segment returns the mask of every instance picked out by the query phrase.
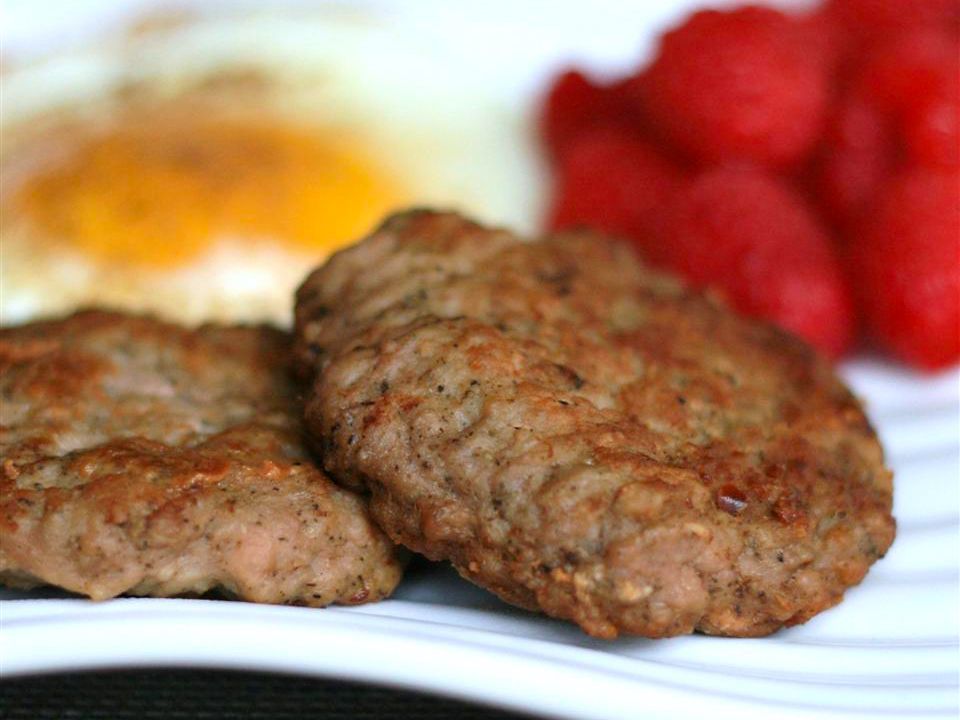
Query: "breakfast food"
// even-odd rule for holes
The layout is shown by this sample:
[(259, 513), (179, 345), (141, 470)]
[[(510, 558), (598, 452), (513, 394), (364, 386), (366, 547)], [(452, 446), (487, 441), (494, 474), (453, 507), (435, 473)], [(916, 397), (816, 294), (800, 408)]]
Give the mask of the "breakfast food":
[(637, 99), (662, 133), (692, 158), (711, 163), (735, 158), (779, 167), (796, 162), (815, 145), (830, 92), (822, 58), (810, 49), (801, 25), (774, 8), (746, 6), (727, 10), (702, 10), (662, 37), (658, 55), (637, 84)]
[(870, 99), (858, 93), (851, 93), (836, 104), (828, 118), (825, 128), (822, 151), (815, 170), (816, 198), (823, 210), (826, 218), (836, 227), (851, 227), (870, 210), (877, 195), (893, 173), (896, 163), (896, 154), (892, 141), (892, 130), (883, 115)]
[[(545, 92), (539, 112), (540, 136), (553, 173), (551, 201), (543, 222), (549, 230), (587, 227), (613, 233), (631, 242), (646, 260), (681, 273), (688, 281), (721, 292), (739, 311), (776, 322), (836, 358), (854, 347), (858, 328), (868, 330), (865, 338), (924, 371), (945, 368), (960, 361), (960, 323), (950, 320), (960, 279), (960, 255), (956, 250), (960, 189), (953, 178), (949, 197), (935, 193), (940, 212), (925, 214), (924, 257), (937, 257), (935, 303), (928, 305), (929, 322), (916, 315), (932, 279), (923, 261), (879, 266), (898, 257), (875, 240), (887, 232), (875, 227), (905, 178), (935, 174), (947, 179), (960, 163), (960, 4), (955, 0), (829, 0), (818, 7), (790, 10), (749, 5), (696, 11), (662, 36), (650, 62), (625, 76), (598, 82), (574, 67), (558, 74)], [(879, 274), (898, 276), (893, 293), (876, 285)], [(688, 252), (692, 246), (719, 260), (710, 265)], [(791, 235), (808, 239), (793, 244), (787, 260), (784, 240)], [(891, 331), (891, 314), (913, 318)], [(807, 260), (795, 249), (814, 246)], [(732, 180), (753, 176), (747, 187)], [(855, 308), (844, 300), (849, 296), (860, 299)]]
[(606, 128), (620, 129), (628, 132), (643, 123), (643, 118), (634, 112), (631, 98), (633, 79), (608, 85), (595, 82), (577, 70), (569, 70), (562, 73), (555, 79), (543, 101), (539, 121), (541, 138), (548, 157), (555, 164), (561, 163), (569, 148), (577, 139), (595, 130)]
[(495, 89), (478, 81), (466, 83), (457, 64), (433, 62), (413, 34), (399, 33), (374, 9), (267, 9), (168, 17), (69, 51), (4, 64), (0, 210), (3, 214), (0, 323), (18, 323), (95, 304), (156, 313), (173, 320), (290, 323), (293, 290), (308, 270), (338, 247), (354, 239), (397, 204), (428, 202), (463, 209), (486, 219), (528, 229), (538, 189), (534, 149), (527, 140), (521, 110), (504, 107)]
[(857, 401), (812, 348), (771, 326), (741, 318), (723, 304), (639, 263), (625, 245), (585, 233), (529, 240), (475, 224), (455, 214), (413, 211), (391, 217), (365, 241), (339, 253), (308, 277), (297, 293), (295, 354), (299, 372), (312, 383), (305, 410), (307, 428), (322, 451), (325, 467), (339, 482), (371, 492), (371, 514), (393, 539), (433, 559), (449, 559), (462, 575), (517, 605), (575, 621), (590, 634), (610, 638), (622, 633), (659, 637), (699, 631), (718, 635), (757, 636), (804, 621), (839, 601), (893, 542), (892, 481), (879, 444)]
[(215, 589), (250, 601), (320, 606), (336, 603), (353, 604), (385, 598), (399, 582), (402, 567), (400, 551), (371, 523), (363, 500), (334, 485), (312, 463), (303, 446), (295, 386), (287, 377), (289, 337), (266, 327), (204, 327), (193, 331), (145, 317), (88, 311), (64, 319), (0, 329), (0, 582), (17, 587), (51, 584), (101, 600), (124, 593), (159, 596), (202, 593)]
[(658, 208), (658, 223), (644, 244), (647, 258), (698, 285), (721, 289), (733, 304), (749, 315), (778, 318), (779, 325), (810, 341), (833, 357), (840, 357), (852, 344), (855, 316), (841, 266), (834, 255), (829, 236), (801, 196), (769, 172), (750, 166), (722, 166), (699, 171)]
[(549, 227), (564, 228), (587, 224), (606, 233), (641, 239), (652, 237), (659, 220), (663, 204), (669, 200), (680, 184), (682, 172), (652, 145), (618, 127), (605, 127), (571, 140), (557, 171), (557, 203), (550, 209)]
[(875, 215), (865, 222), (863, 240), (851, 249), (853, 276), (874, 337), (895, 355), (918, 367), (937, 368), (947, 365), (960, 355), (960, 276), (955, 272), (960, 240), (960, 214), (956, 205), (960, 190), (960, 171), (932, 170), (914, 170), (891, 180), (879, 202)]
[(818, 196), (842, 232), (845, 242), (856, 241), (862, 229), (861, 222), (875, 210), (885, 189), (899, 172), (921, 168), (946, 169), (960, 164), (960, 44), (957, 34), (932, 25), (876, 41), (853, 64), (834, 115), (827, 127), (817, 166)]
[(828, 13), (836, 17), (853, 37), (861, 41), (885, 37), (918, 27), (942, 25), (957, 25), (960, 21), (960, 4), (955, 0), (826, 0), (825, 7)]

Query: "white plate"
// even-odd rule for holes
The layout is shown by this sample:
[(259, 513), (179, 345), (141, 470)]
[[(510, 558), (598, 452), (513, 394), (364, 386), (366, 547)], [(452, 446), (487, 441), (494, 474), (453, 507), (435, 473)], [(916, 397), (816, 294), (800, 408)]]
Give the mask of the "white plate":
[[(525, 711), (571, 718), (669, 718), (871, 717), (958, 717), (958, 487), (960, 471), (960, 376), (956, 370), (924, 378), (890, 365), (858, 360), (843, 367), (845, 375), (867, 402), (896, 474), (895, 511), (900, 529), (892, 550), (842, 604), (803, 625), (763, 639), (738, 640), (698, 636), (656, 641), (624, 639), (609, 643), (590, 639), (574, 627), (510, 608), (440, 565), (415, 565), (392, 600), (367, 606), (319, 610), (202, 600), (124, 599), (96, 604), (54, 593), (0, 593), (0, 673), (4, 678), (35, 672), (111, 667), (194, 666), (282, 671), (374, 682), (436, 692)], [(502, 2), (469, 19), (470, 33), (462, 33), (464, 20), (445, 3), (418, 3), (438, 41), (465, 55), (487, 52), (495, 36), (498, 49), (485, 68), (510, 98), (525, 97), (557, 61), (575, 59), (606, 71), (626, 67), (644, 50), (644, 28), (660, 27), (689, 3), (624, 5), (602, 2), (587, 23), (570, 11), (537, 1), (521, 9), (530, 19), (497, 20)], [(60, 16), (50, 4), (9, 0), (6, 10), (21, 30), (0, 37), (24, 48), (46, 35), (26, 32)], [(115, 11), (120, 4), (88, 1), (95, 12)], [(532, 21), (553, 9), (553, 24)], [(477, 5), (456, 4), (460, 14)]]

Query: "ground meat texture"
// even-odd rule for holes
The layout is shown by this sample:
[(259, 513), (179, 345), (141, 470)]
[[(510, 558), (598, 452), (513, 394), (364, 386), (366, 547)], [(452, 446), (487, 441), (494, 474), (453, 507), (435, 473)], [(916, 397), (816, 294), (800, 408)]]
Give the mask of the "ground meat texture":
[(370, 520), (364, 499), (333, 484), (312, 462), (303, 445), (299, 403), (289, 374), (289, 337), (265, 327), (185, 329), (149, 318), (91, 311), (60, 320), (0, 329), (0, 581), (17, 588), (49, 583), (99, 600), (122, 594), (169, 596), (218, 590), (249, 601), (323, 606), (334, 602), (352, 604), (383, 598), (393, 590), (401, 576), (401, 557), (394, 545)]
[(296, 302), (297, 366), (313, 383), (306, 407), (307, 425), (332, 476), (347, 485), (370, 490), (372, 515), (394, 539), (433, 559), (449, 559), (463, 576), (517, 605), (573, 620), (591, 635), (608, 638), (624, 633), (655, 637), (699, 632), (754, 637), (802, 622), (839, 601), (893, 542), (892, 481), (875, 434), (857, 402), (824, 360), (802, 342), (769, 325), (741, 318), (720, 303), (642, 265), (624, 245), (581, 233), (530, 240), (480, 226), (453, 214), (413, 211), (393, 216), (363, 242), (336, 255), (304, 282)]

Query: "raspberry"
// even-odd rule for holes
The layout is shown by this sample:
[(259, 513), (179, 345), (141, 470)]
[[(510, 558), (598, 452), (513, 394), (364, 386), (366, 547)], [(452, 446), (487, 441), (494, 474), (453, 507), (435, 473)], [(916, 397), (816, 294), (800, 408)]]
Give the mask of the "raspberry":
[(875, 338), (890, 351), (917, 367), (932, 369), (949, 366), (960, 358), (960, 173), (914, 168), (892, 182), (879, 201), (876, 212), (865, 223), (860, 240), (850, 253), (850, 270), (868, 326)]
[(540, 132), (549, 157), (555, 161), (562, 157), (571, 144), (583, 133), (599, 127), (612, 126), (628, 128), (639, 123), (632, 117), (633, 111), (628, 101), (623, 98), (620, 84), (605, 86), (594, 83), (577, 70), (570, 70), (557, 77), (543, 101), (540, 113)]
[(699, 12), (662, 38), (659, 55), (647, 72), (637, 103), (644, 105), (662, 133), (695, 158), (709, 163), (731, 158), (778, 166), (788, 165), (801, 158), (817, 139), (828, 98), (827, 63), (804, 43), (810, 31), (783, 13), (770, 9), (750, 6), (726, 12), (709, 10)]
[(827, 235), (798, 195), (776, 178), (762, 170), (744, 166), (723, 166), (704, 171), (678, 192), (664, 210), (657, 243), (648, 253), (653, 261), (674, 269), (697, 285), (718, 287), (738, 310), (751, 315), (767, 318), (798, 334), (832, 356), (839, 356), (851, 343), (854, 321), (852, 307), (839, 266)]
[(797, 16), (795, 20), (800, 39), (811, 55), (812, 59), (819, 60), (827, 72), (834, 72), (841, 68), (846, 55), (848, 37), (845, 27), (830, 13), (817, 9), (816, 11)]
[(858, 219), (873, 201), (886, 179), (893, 174), (896, 160), (894, 129), (891, 123), (872, 102), (857, 94), (852, 94), (837, 104), (828, 122), (817, 175), (819, 183), (817, 189), (822, 206), (833, 221), (841, 227), (847, 227)]
[(960, 41), (957, 36), (938, 28), (920, 28), (876, 44), (865, 62), (857, 81), (858, 87), (897, 122), (902, 140), (911, 159), (920, 164), (950, 167), (960, 162), (960, 131), (958, 127), (958, 106), (960, 102)]
[(547, 223), (550, 229), (561, 229), (579, 226), (589, 226), (608, 233), (628, 237), (641, 244), (646, 241), (653, 216), (678, 183), (680, 171), (652, 145), (619, 128), (601, 127), (582, 135), (569, 146), (560, 166), (554, 186), (554, 196)]
[(955, 27), (960, 17), (960, 3), (955, 0), (830, 0), (826, 5), (826, 11), (839, 19), (854, 36), (866, 41), (901, 32), (915, 27), (935, 25), (945, 27)]
[(851, 81), (846, 96), (839, 101), (828, 121), (820, 160), (818, 195), (829, 216), (841, 227), (848, 231), (871, 206), (881, 188), (893, 174), (906, 156), (921, 164), (950, 166), (958, 163), (957, 98), (960, 93), (960, 48), (955, 37), (940, 28), (919, 28), (875, 43)]
[[(935, 166), (954, 167), (960, 163), (960, 89), (952, 82), (942, 93), (935, 96), (909, 113), (904, 120), (904, 133), (909, 154), (918, 163)], [(960, 82), (959, 75), (956, 82)]]
[(920, 28), (876, 44), (868, 55), (861, 72), (860, 84), (882, 108), (900, 116), (919, 105), (923, 105), (940, 96), (949, 94), (948, 88), (960, 82), (960, 44), (955, 36), (939, 28)]

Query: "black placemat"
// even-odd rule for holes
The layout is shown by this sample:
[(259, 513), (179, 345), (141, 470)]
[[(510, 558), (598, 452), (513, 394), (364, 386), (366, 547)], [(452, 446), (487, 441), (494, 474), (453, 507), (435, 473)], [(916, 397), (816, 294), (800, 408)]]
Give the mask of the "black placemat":
[(471, 720), (526, 720), (530, 717), (448, 699), (369, 685), (275, 674), (204, 670), (152, 669), (60, 674), (11, 679), (0, 682), (0, 718), (7, 720), (209, 720), (224, 718), (243, 720), (298, 720), (321, 719), (379, 720), (383, 718), (417, 718)]

